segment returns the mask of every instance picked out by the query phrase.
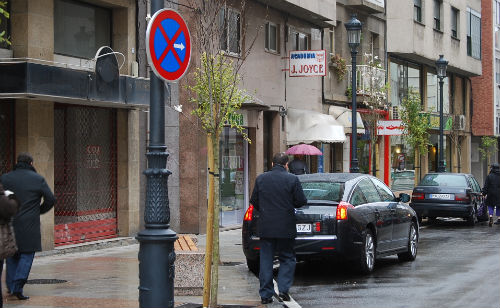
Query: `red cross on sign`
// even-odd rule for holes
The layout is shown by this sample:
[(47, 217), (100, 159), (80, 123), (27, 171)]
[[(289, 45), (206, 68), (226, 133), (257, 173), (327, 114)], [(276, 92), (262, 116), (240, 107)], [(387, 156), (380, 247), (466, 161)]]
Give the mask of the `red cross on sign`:
[(148, 60), (150, 66), (156, 75), (166, 81), (178, 81), (186, 72), (190, 62), (191, 50), (190, 33), (184, 20), (176, 11), (169, 9), (162, 9), (155, 13), (149, 23), (146, 34), (146, 48)]

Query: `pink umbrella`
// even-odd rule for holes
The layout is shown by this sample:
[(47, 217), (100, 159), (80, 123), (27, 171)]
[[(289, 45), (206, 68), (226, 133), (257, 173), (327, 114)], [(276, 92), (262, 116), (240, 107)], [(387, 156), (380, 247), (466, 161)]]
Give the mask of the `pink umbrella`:
[(292, 155), (322, 155), (322, 153), (319, 149), (314, 146), (307, 144), (298, 144), (289, 148), (285, 153), (285, 154)]

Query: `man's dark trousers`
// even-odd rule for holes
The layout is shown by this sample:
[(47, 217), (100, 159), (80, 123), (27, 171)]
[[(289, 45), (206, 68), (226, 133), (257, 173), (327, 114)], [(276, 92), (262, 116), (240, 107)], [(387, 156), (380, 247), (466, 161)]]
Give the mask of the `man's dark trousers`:
[(16, 253), (14, 256), (7, 258), (7, 267), (6, 282), (7, 286), (11, 293), (23, 293), (23, 288), (28, 278), (32, 265), (34, 258), (35, 253), (34, 252), (30, 253)]
[(264, 299), (270, 298), (274, 295), (273, 276), (273, 261), (275, 253), (277, 251), (280, 264), (277, 282), (279, 290), (279, 293), (288, 293), (293, 281), (296, 262), (294, 248), (295, 239), (279, 238), (260, 238), (260, 270), (259, 274), (260, 286), (259, 295)]

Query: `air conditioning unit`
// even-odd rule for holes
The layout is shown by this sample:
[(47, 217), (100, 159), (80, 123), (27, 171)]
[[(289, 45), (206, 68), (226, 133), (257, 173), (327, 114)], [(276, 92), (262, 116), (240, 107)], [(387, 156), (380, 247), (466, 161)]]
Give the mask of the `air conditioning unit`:
[(466, 123), (466, 119), (465, 115), (455, 115), (454, 118), (453, 125), (453, 129), (456, 130), (465, 130)]

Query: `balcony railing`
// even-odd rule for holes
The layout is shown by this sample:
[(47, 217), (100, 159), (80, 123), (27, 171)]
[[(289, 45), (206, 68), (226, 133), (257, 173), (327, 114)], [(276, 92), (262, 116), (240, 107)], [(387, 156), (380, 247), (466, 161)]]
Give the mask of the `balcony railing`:
[[(384, 88), (385, 82), (385, 70), (367, 65), (357, 65), (356, 68), (357, 72), (356, 79), (356, 89), (357, 95), (371, 95), (375, 92), (377, 92)], [(347, 65), (348, 75), (348, 86), (351, 87), (352, 73), (352, 65)]]

